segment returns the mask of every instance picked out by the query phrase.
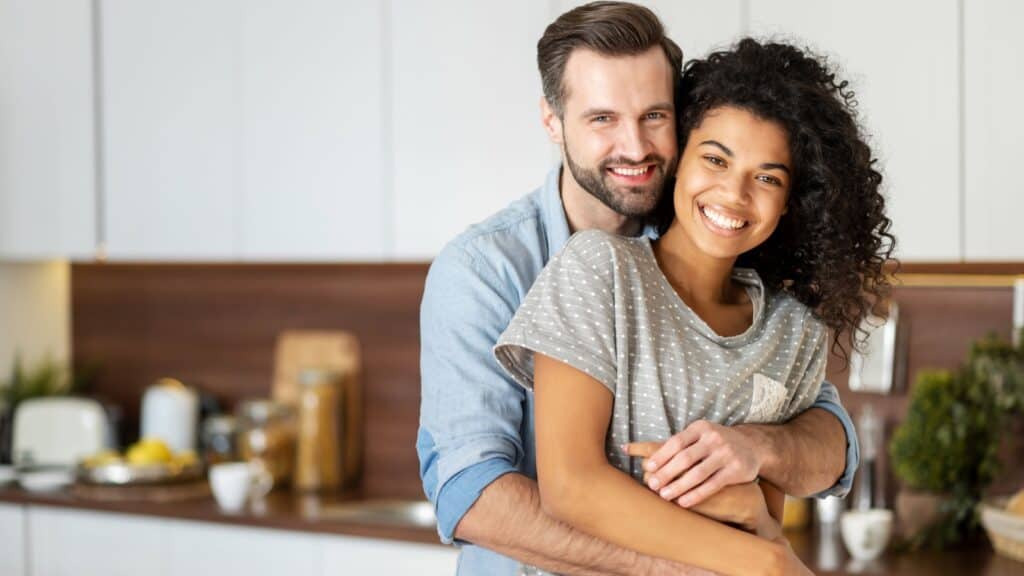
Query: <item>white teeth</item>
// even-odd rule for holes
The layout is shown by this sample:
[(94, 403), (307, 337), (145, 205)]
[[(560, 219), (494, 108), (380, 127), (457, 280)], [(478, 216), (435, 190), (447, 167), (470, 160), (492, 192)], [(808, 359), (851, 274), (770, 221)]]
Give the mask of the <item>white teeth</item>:
[(631, 176), (638, 176), (643, 174), (647, 172), (648, 166), (643, 168), (632, 169), (628, 168), (612, 168), (611, 170), (615, 173), (620, 175)]
[(744, 221), (730, 218), (718, 213), (707, 207), (703, 207), (702, 210), (705, 216), (706, 216), (719, 227), (731, 229), (738, 229), (743, 227), (747, 223)]

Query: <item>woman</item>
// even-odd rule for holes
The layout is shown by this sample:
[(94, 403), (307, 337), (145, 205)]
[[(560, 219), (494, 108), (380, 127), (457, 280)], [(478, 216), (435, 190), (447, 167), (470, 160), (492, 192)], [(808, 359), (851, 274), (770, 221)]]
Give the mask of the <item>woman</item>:
[(754, 486), (731, 487), (692, 511), (673, 504), (672, 484), (656, 493), (641, 484), (645, 469), (622, 450), (625, 444), (663, 440), (699, 418), (725, 424), (783, 421), (811, 406), (825, 374), (829, 329), (834, 331), (832, 346), (841, 348), (840, 336), (852, 333), (888, 287), (882, 268), (894, 244), (879, 187), (881, 179), (855, 120), (851, 95), (822, 61), (791, 46), (743, 40), (731, 51), (719, 52), (685, 67), (678, 105), (681, 152), (673, 194), (666, 196), (662, 235), (657, 242), (592, 231), (579, 232), (541, 274), (494, 352), (516, 381), (535, 390), (538, 479), (544, 508), (552, 515), (590, 534), (645, 553), (727, 574), (792, 574), (807, 573), (778, 532), (778, 493), (765, 500)]

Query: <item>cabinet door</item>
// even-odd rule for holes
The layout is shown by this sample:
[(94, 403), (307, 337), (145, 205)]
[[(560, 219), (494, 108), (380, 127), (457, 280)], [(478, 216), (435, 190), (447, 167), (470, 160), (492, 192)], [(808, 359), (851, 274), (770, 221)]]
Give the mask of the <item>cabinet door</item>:
[(33, 576), (136, 576), (142, 574), (149, 576), (167, 576), (166, 531), (164, 523), (159, 520), (116, 514), (33, 506), (28, 509), (29, 558)]
[(852, 81), (862, 119), (871, 135), (872, 149), (881, 160), (889, 215), (897, 241), (897, 256), (910, 261), (956, 261), (961, 259), (959, 90), (958, 63), (958, 1), (954, 0), (891, 2), (884, 0), (843, 1), (839, 0), (775, 0), (750, 2), (751, 29), (756, 34), (777, 33), (795, 40), (799, 46), (807, 42), (842, 66), (841, 76)]
[(322, 576), (336, 576), (350, 574), (415, 574), (419, 576), (451, 576), (456, 573), (458, 553), (457, 549), (435, 545), (418, 544), (350, 537), (332, 536), (323, 538), (323, 559)]
[(556, 157), (540, 122), (539, 102), (542, 94), (536, 63), (536, 43), (549, 21), (550, 3), (537, 0), (504, 3), (463, 0), (424, 2), (417, 0), (391, 0), (391, 77), (394, 180), (394, 256), (401, 259), (430, 257), (459, 232), (540, 186)]
[(0, 557), (0, 574), (15, 576), (28, 576), (25, 561), (26, 555), (25, 510), (23, 506), (11, 504), (0, 504)]
[(1024, 130), (1024, 112), (1017, 101), (1024, 86), (1024, 39), (1019, 30), (1019, 23), (1024, 17), (1024, 4), (1013, 0), (989, 0), (981, 2), (964, 2), (965, 130), (965, 200), (966, 259), (971, 260), (1024, 260), (1024, 236), (1021, 232), (1020, 215), (1024, 213), (1024, 185), (1019, 173), (1021, 135)]
[(327, 0), (258, 0), (245, 3), (242, 20), (241, 106), (243, 119), (241, 139), (241, 256), (246, 259), (294, 260), (381, 259), (390, 240), (390, 170), (384, 145), (389, 138), (384, 127), (388, 101), (383, 91), (386, 54), (386, 3)]
[(91, 1), (87, 0), (0, 0), (0, 258), (23, 259), (91, 257), (96, 248), (92, 31)]
[(251, 576), (274, 576), (284, 574), (319, 574), (321, 550), (318, 536), (300, 532), (292, 533), (283, 531), (174, 521), (168, 522), (167, 557), (167, 576), (223, 576), (227, 574), (243, 574)]
[(113, 259), (219, 259), (235, 257), (239, 175), (238, 138), (241, 112), (238, 89), (241, 0), (112, 0), (101, 3), (103, 159), (106, 185), (103, 205), (107, 254)]

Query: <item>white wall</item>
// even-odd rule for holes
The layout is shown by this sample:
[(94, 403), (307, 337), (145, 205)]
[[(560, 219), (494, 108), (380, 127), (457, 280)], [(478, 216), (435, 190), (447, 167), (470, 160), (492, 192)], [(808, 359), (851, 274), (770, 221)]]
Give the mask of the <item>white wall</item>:
[(20, 351), (26, 366), (32, 366), (47, 354), (52, 354), (54, 359), (65, 360), (69, 357), (70, 337), (70, 265), (66, 262), (47, 262), (43, 263), (0, 263), (0, 380), (7, 380), (16, 350)]

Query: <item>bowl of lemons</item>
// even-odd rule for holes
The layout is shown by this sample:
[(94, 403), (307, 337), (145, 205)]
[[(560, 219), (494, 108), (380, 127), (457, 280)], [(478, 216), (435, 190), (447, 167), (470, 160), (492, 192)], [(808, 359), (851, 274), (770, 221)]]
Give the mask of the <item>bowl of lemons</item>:
[(111, 450), (102, 451), (81, 460), (77, 467), (77, 479), (83, 483), (109, 485), (133, 485), (171, 483), (195, 480), (202, 477), (203, 468), (195, 452), (191, 451), (174, 452), (166, 443), (157, 438), (143, 438), (126, 449), (123, 453)]

